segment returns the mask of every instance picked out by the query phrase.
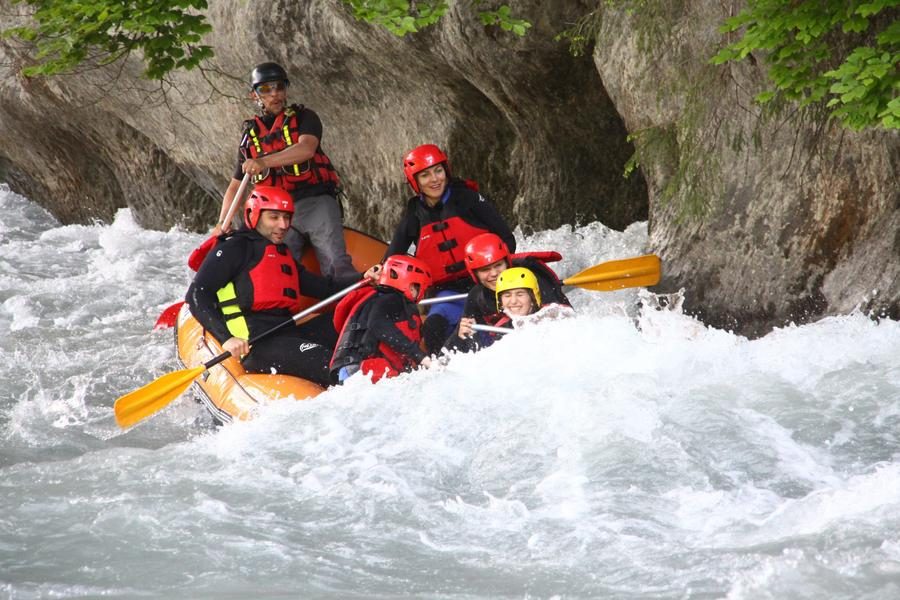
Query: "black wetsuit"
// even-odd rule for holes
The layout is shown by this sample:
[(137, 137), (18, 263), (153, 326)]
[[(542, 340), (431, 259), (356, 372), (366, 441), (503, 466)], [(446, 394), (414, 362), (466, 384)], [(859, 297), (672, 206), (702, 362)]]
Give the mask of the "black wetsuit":
[[(329, 313), (295, 326), (289, 325), (253, 344), (250, 353), (242, 359), (243, 366), (250, 372), (274, 372), (295, 375), (327, 386), (329, 382), (328, 365), (337, 337)], [(239, 279), (240, 275), (259, 263), (264, 249), (272, 243), (254, 230), (243, 229), (219, 242), (202, 263), (186, 295), (186, 300), (194, 317), (222, 344), (232, 337), (217, 298), (218, 290)], [(361, 275), (338, 282), (311, 273), (294, 261), (301, 295), (317, 298), (325, 298), (359, 280)], [(279, 308), (259, 311), (242, 310), (251, 338), (289, 320), (292, 316), (288, 309)], [(242, 285), (236, 285), (237, 296), (242, 307), (250, 304), (249, 296), (253, 292)], [(275, 248), (286, 250), (282, 243)]]

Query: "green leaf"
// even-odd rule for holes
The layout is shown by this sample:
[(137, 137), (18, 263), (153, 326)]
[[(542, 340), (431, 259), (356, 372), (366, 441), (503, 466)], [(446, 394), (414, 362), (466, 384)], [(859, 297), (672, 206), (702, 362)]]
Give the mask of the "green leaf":
[(801, 106), (819, 105), (830, 111), (831, 116), (850, 128), (882, 127), (894, 122), (894, 116), (884, 111), (897, 96), (900, 35), (900, 20), (883, 18), (887, 11), (900, 7), (900, 0), (876, 0), (849, 2), (838, 0), (746, 0), (740, 14), (725, 21), (720, 30), (726, 33), (739, 32), (737, 38), (729, 41), (712, 56), (710, 63), (717, 65), (743, 60), (751, 53), (765, 61), (769, 84), (754, 98), (761, 104), (769, 102), (778, 95)]

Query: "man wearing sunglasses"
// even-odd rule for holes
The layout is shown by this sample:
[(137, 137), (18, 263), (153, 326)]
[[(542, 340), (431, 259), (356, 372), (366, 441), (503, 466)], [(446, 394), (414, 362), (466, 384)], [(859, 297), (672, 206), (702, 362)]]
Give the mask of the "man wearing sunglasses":
[[(294, 200), (295, 216), (286, 241), (299, 262), (305, 238), (309, 239), (316, 253), (323, 277), (344, 278), (357, 274), (345, 247), (340, 207), (336, 198), (339, 181), (337, 173), (320, 144), (323, 129), (321, 121), (314, 111), (302, 105), (287, 104), (288, 77), (283, 67), (277, 63), (266, 62), (256, 65), (252, 71), (250, 99), (258, 106), (260, 114), (246, 121), (235, 172), (223, 199), (223, 212), (231, 204), (245, 174), (249, 174), (255, 184), (280, 187), (288, 191)], [(226, 233), (232, 228), (229, 222), (222, 227)]]

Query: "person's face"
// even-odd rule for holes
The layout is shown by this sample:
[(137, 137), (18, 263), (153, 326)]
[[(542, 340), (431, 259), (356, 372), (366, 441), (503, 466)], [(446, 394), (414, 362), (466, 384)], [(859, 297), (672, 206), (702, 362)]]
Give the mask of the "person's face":
[(476, 269), (474, 272), (480, 284), (493, 292), (496, 288), (497, 280), (500, 274), (508, 268), (507, 263), (505, 259), (501, 259), (484, 267)]
[(500, 296), (501, 307), (509, 316), (524, 316), (532, 313), (533, 304), (530, 291), (524, 288), (503, 291)]
[(277, 115), (285, 108), (286, 102), (286, 90), (287, 86), (284, 81), (270, 81), (258, 85), (251, 94), (252, 98), (260, 102), (266, 112)]
[(265, 210), (261, 212), (256, 228), (259, 233), (273, 243), (278, 244), (283, 242), (291, 222), (292, 214), (286, 211), (270, 210)]
[(420, 190), (429, 205), (434, 205), (439, 201), (445, 190), (447, 185), (447, 175), (443, 163), (432, 166), (421, 171), (415, 175)]

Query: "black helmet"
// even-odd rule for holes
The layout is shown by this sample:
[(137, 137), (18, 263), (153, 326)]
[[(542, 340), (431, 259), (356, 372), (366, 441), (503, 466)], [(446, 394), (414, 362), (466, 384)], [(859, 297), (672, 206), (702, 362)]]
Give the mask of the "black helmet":
[(278, 81), (284, 81), (286, 85), (289, 84), (287, 74), (283, 67), (279, 64), (274, 62), (265, 62), (255, 66), (251, 74), (251, 88), (255, 89), (257, 85), (265, 82)]

